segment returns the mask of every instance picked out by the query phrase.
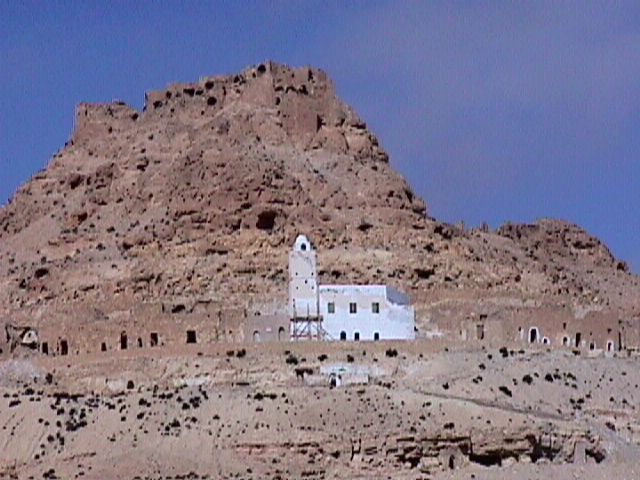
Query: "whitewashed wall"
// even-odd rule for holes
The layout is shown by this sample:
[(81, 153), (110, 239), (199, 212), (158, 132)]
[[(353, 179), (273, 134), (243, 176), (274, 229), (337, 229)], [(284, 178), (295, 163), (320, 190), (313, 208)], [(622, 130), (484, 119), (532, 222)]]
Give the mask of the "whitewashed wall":
[[(384, 285), (320, 285), (320, 311), (323, 318), (323, 326), (332, 340), (340, 340), (342, 332), (346, 333), (347, 340), (354, 341), (358, 332), (360, 341), (374, 340), (376, 332), (380, 340), (403, 339), (415, 339), (415, 312), (405, 295)], [(373, 313), (371, 305), (375, 302), (379, 304), (379, 313)], [(352, 301), (356, 303), (357, 309), (356, 313), (350, 313), (350, 305)], [(335, 313), (329, 313), (328, 305), (331, 301), (335, 306)]]
[(297, 317), (316, 316), (318, 312), (318, 289), (316, 259), (316, 253), (307, 237), (303, 235), (299, 235), (289, 256), (289, 314), (291, 318)]

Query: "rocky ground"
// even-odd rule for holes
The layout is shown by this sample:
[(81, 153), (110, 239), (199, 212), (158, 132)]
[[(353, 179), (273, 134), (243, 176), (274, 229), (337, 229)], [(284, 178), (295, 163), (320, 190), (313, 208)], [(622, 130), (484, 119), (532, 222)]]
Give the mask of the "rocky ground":
[[(65, 358), (5, 358), (0, 365), (1, 380), (0, 419), (0, 476), (11, 478), (447, 478), (453, 479), (562, 478), (638, 478), (640, 427), (637, 411), (640, 378), (635, 358), (584, 357), (570, 352), (498, 349), (446, 351), (423, 342), (408, 343), (214, 346), (84, 357), (72, 365)], [(368, 372), (367, 382), (333, 387), (319, 369), (334, 365)]]

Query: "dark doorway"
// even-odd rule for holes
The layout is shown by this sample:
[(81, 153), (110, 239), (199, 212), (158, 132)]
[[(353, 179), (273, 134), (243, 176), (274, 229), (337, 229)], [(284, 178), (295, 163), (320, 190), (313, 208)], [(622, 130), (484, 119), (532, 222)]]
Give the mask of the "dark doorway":
[(46, 355), (50, 354), (49, 353), (48, 344), (48, 342), (43, 342), (41, 346), (42, 353)]
[(101, 351), (103, 352), (107, 351), (107, 347), (105, 342), (102, 342), (101, 347)]
[(380, 338), (380, 334), (377, 332), (375, 332), (373, 337), (374, 341), (378, 341)]
[(529, 343), (533, 343), (537, 342), (538, 338), (538, 331), (537, 327), (531, 327), (529, 331)]
[(476, 334), (477, 340), (483, 340), (485, 335), (484, 324), (477, 324), (476, 327)]
[(186, 335), (187, 333), (187, 338), (186, 343), (189, 344), (193, 344), (197, 343), (197, 339), (196, 332), (195, 330), (187, 330)]
[(126, 332), (121, 332), (120, 339), (120, 346), (121, 350), (126, 350), (128, 345), (127, 337)]
[(340, 335), (340, 339), (341, 341), (345, 341), (347, 339), (347, 335), (345, 331), (341, 331)]
[(450, 455), (448, 461), (448, 465), (450, 470), (454, 470), (455, 468), (455, 457), (454, 455)]
[(142, 348), (143, 346), (143, 342), (141, 338), (139, 337), (137, 340), (137, 344), (139, 348)]
[(354, 339), (355, 341), (359, 341), (360, 340), (360, 336), (359, 332), (355, 332), (354, 335)]
[(68, 342), (65, 340), (61, 340), (60, 343), (60, 354), (64, 356), (67, 355), (68, 355)]
[(158, 333), (154, 332), (151, 332), (150, 335), (150, 346), (153, 347), (157, 346), (158, 344)]
[(581, 344), (581, 334), (582, 333), (578, 332), (575, 337), (575, 346), (578, 348), (580, 348)]
[(286, 339), (285, 334), (286, 336), (286, 331), (284, 327), (280, 327), (278, 331), (278, 341), (285, 341)]

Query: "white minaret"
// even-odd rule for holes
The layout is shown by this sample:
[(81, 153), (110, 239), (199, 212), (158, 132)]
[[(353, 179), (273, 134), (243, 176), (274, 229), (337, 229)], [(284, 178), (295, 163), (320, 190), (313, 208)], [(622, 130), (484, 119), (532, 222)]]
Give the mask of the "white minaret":
[(316, 262), (316, 254), (308, 238), (303, 235), (299, 235), (296, 239), (295, 243), (289, 257), (289, 314), (291, 318), (310, 317), (317, 317), (319, 314), (319, 299), (317, 275)]

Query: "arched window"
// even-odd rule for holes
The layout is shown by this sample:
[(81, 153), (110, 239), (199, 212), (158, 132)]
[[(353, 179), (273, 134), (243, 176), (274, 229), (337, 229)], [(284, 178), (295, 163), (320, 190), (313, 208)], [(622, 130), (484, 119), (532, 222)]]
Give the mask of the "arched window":
[(354, 335), (354, 339), (355, 341), (359, 341), (360, 339), (360, 334), (359, 332), (355, 332)]
[(257, 343), (260, 342), (260, 334), (258, 330), (255, 330), (253, 333), (253, 341)]
[(550, 343), (551, 343), (549, 338), (547, 337), (543, 337), (542, 342), (545, 345), (550, 345)]
[(591, 341), (593, 342), (590, 342), (589, 347), (590, 350), (595, 350), (596, 346), (595, 342)]
[(286, 331), (284, 327), (280, 327), (278, 330), (278, 341), (284, 341), (286, 340), (285, 335), (286, 335)]
[(378, 341), (380, 339), (380, 335), (379, 332), (374, 332), (374, 338), (373, 336), (374, 341)]
[(562, 340), (562, 345), (565, 346), (570, 346), (570, 340), (568, 336), (564, 336)]
[(609, 352), (613, 352), (615, 348), (614, 347), (614, 342), (612, 340), (608, 340), (607, 343), (607, 351)]
[(347, 339), (347, 335), (345, 331), (341, 331), (340, 334), (340, 339), (341, 341), (345, 341)]

